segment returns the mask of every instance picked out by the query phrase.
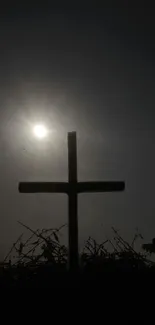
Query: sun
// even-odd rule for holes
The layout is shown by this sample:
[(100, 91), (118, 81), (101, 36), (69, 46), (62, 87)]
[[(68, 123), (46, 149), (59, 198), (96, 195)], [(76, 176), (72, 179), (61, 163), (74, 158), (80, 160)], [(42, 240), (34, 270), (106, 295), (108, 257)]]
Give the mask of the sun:
[(41, 124), (38, 124), (34, 126), (33, 131), (34, 135), (39, 139), (42, 139), (46, 137), (48, 132), (46, 127), (45, 126)]

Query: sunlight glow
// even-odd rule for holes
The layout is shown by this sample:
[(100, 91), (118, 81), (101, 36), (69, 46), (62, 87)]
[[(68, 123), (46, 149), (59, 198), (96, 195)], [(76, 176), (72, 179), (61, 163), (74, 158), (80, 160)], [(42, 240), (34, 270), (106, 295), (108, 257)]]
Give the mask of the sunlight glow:
[(33, 131), (34, 134), (37, 138), (42, 139), (46, 137), (48, 132), (46, 127), (44, 125), (40, 124), (36, 125), (35, 124)]

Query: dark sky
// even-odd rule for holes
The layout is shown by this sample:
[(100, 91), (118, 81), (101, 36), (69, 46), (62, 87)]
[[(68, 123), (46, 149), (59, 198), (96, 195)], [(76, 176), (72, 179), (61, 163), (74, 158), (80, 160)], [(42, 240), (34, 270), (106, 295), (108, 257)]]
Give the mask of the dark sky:
[[(22, 180), (49, 180), (58, 181), (67, 180), (67, 131), (77, 130), (78, 135), (78, 168), (79, 180), (126, 180), (126, 193), (92, 194), (79, 196), (79, 217), (80, 243), (90, 235), (101, 241), (103, 235), (109, 235), (111, 225), (121, 230), (121, 234), (130, 238), (137, 226), (147, 240), (155, 236), (155, 206), (154, 202), (155, 166), (154, 141), (155, 135), (155, 91), (155, 60), (154, 15), (153, 9), (145, 6), (142, 1), (141, 7), (135, 7), (123, 0), (120, 6), (99, 7), (92, 5), (74, 8), (68, 5), (57, 7), (49, 5), (36, 8), (27, 6), (4, 8), (0, 15), (0, 145), (1, 149), (0, 162), (0, 200), (1, 206), (0, 229), (0, 256), (4, 255), (11, 244), (22, 231), (21, 227), (17, 224), (17, 219), (34, 228), (58, 226), (67, 221), (67, 198), (63, 195), (22, 195), (18, 193), (18, 182)], [(42, 120), (53, 132), (50, 138), (44, 142), (40, 142), (31, 135), (30, 126)]]

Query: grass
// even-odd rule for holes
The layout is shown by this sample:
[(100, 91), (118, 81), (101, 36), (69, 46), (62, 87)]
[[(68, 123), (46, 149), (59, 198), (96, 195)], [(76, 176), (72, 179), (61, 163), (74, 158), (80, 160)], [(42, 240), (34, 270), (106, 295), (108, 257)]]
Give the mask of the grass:
[[(0, 286), (23, 287), (23, 286), (30, 287), (48, 287), (57, 286), (61, 287), (73, 285), (75, 274), (74, 275), (69, 272), (67, 259), (68, 253), (67, 247), (61, 243), (61, 232), (65, 225), (57, 229), (40, 229), (34, 230), (20, 222), (23, 228), (29, 231), (30, 235), (25, 241), (22, 233), (13, 245), (0, 266)], [(135, 235), (131, 244), (124, 240), (115, 228), (112, 228), (113, 232), (113, 240), (107, 239), (101, 243), (97, 243), (95, 239), (89, 237), (79, 257), (79, 270), (77, 275), (76, 273), (76, 283), (86, 283), (91, 275), (91, 283), (94, 276), (94, 281), (100, 280), (101, 282), (105, 273), (114, 275), (129, 272), (133, 274), (145, 272), (154, 272), (155, 268), (155, 264), (150, 259), (150, 255), (153, 251), (149, 251), (150, 244), (146, 244), (142, 245), (143, 251), (137, 252), (134, 247), (137, 239), (143, 239), (142, 235), (137, 232)]]

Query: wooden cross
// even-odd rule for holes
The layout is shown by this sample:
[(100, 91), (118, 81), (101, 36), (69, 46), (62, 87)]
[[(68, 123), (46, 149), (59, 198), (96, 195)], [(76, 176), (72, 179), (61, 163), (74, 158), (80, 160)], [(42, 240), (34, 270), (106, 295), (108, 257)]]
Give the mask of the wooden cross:
[(24, 193), (66, 193), (68, 196), (68, 215), (69, 237), (69, 266), (70, 270), (77, 270), (78, 266), (78, 194), (86, 192), (106, 192), (123, 191), (125, 188), (125, 182), (118, 182), (114, 181), (106, 182), (98, 181), (100, 182), (78, 182), (77, 177), (77, 149), (76, 132), (69, 132), (68, 135), (68, 178), (69, 178), (68, 182), (23, 182), (19, 183), (19, 192)]

